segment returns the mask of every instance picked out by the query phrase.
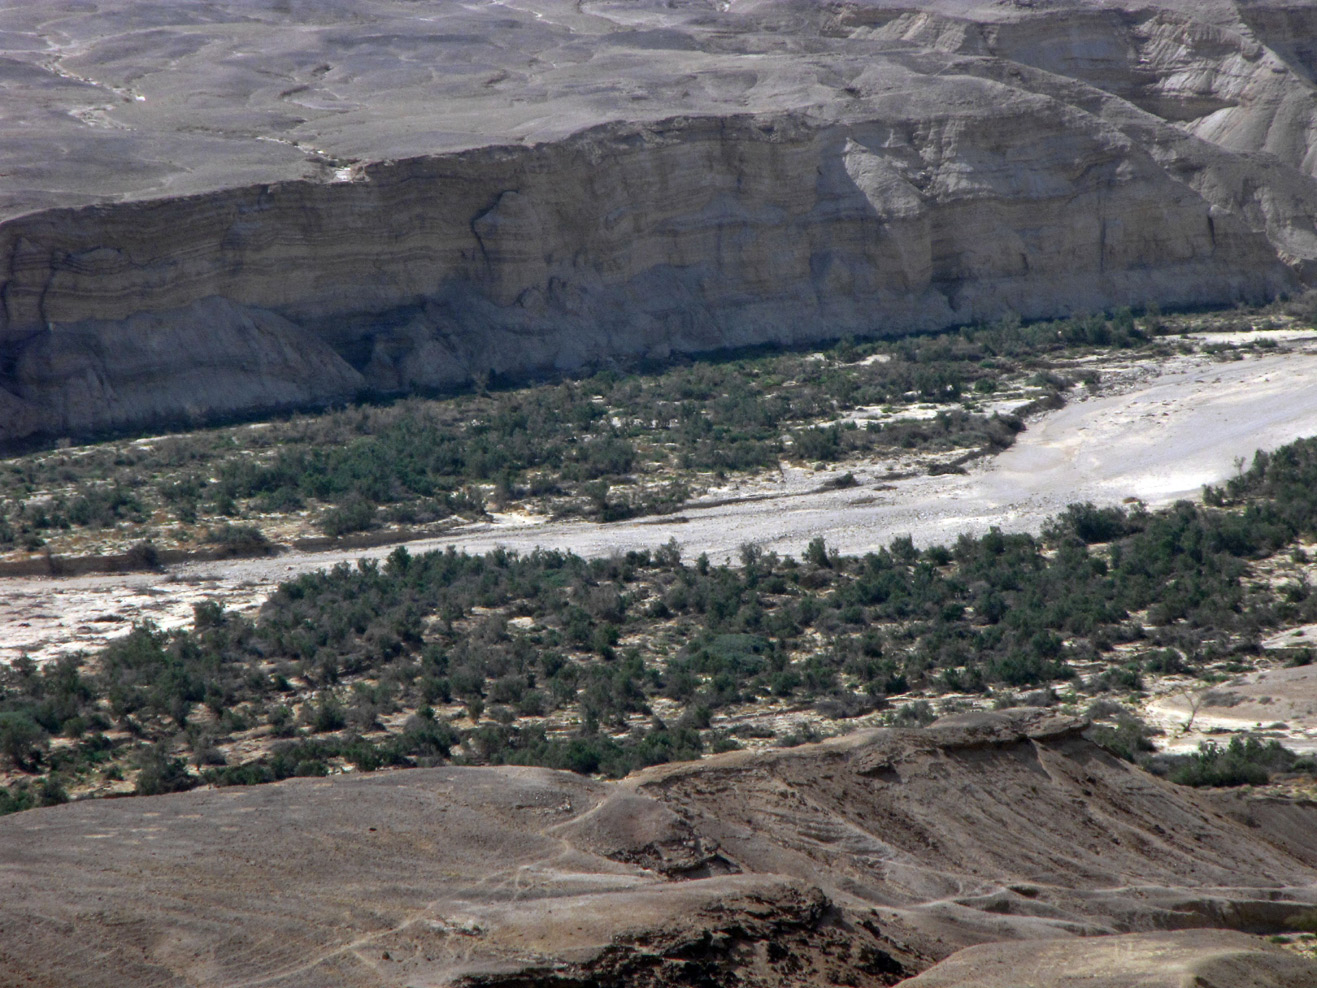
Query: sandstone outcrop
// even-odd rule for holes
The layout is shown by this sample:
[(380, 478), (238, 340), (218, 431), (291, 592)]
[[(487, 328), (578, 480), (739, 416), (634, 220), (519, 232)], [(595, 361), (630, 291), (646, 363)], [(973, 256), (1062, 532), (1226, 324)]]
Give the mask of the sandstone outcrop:
[[(536, 768), (434, 768), (68, 805), (0, 818), (0, 984), (108, 986), (466, 986), (885, 985), (928, 971), (915, 985), (1016, 984), (966, 975), (1066, 955), (1071, 970), (1118, 984), (1179, 985), (1194, 973), (1221, 987), (1294, 988), (1317, 983), (1317, 966), (1276, 952), (1255, 935), (1276, 932), (1317, 899), (1314, 804), (1218, 797), (1171, 786), (1111, 757), (1083, 738), (1081, 722), (1019, 711), (948, 719), (926, 730), (878, 731), (767, 754), (732, 752), (697, 763), (653, 768), (613, 784)], [(1028, 983), (1063, 988), (1065, 964)]]
[(0, 11), (4, 145), (0, 165), (0, 442), (390, 392), (750, 344), (917, 331), (1006, 315), (1042, 317), (1123, 305), (1221, 303), (1290, 291), (1317, 278), (1317, 109), (1312, 38), (1317, 4), (1280, 2), (1015, 3), (529, 0), (472, 5), (347, 0), (311, 5), (210, 4), (205, 15), (166, 1), (52, 2)]

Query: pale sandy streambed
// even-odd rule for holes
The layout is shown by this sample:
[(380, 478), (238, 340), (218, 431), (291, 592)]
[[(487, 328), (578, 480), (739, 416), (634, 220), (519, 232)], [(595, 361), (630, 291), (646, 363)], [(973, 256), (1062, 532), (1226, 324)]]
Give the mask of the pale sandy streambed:
[[(1259, 448), (1269, 449), (1317, 432), (1317, 351), (1302, 349), (1224, 363), (1191, 356), (1133, 374), (1109, 392), (1075, 399), (1063, 409), (1033, 420), (1012, 449), (959, 475), (882, 480), (895, 464), (881, 461), (847, 466), (860, 485), (840, 490), (822, 489), (829, 474), (791, 468), (766, 479), (733, 485), (675, 515), (603, 525), (576, 521), (538, 522), (513, 517), (467, 526), (441, 538), (408, 544), (412, 552), (451, 545), (477, 553), (500, 545), (525, 552), (541, 545), (593, 556), (661, 544), (675, 538), (689, 557), (705, 551), (716, 561), (736, 557), (742, 543), (797, 555), (817, 535), (844, 552), (866, 552), (907, 533), (923, 544), (953, 540), (961, 531), (982, 532), (994, 524), (1010, 531), (1037, 530), (1047, 518), (1077, 500), (1113, 505), (1134, 497), (1154, 506), (1198, 495), (1203, 484), (1222, 481)], [(277, 582), (299, 572), (366, 555), (383, 557), (391, 548), (284, 555), (273, 558), (186, 564), (164, 574), (100, 575), (58, 580), (34, 578), (0, 580), (0, 659), (13, 658), (25, 650), (40, 660), (126, 631), (133, 620), (149, 617), (168, 625), (188, 620), (194, 602), (216, 596), (235, 606), (252, 606)]]

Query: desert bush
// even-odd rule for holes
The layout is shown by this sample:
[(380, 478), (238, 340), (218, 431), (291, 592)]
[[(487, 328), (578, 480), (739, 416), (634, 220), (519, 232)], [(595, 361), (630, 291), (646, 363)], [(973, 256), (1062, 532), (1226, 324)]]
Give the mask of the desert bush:
[(1154, 750), (1150, 732), (1146, 724), (1137, 718), (1122, 710), (1117, 716), (1115, 725), (1100, 724), (1090, 728), (1086, 736), (1114, 755), (1126, 761), (1135, 762), (1147, 753)]
[(341, 505), (329, 509), (320, 516), (317, 525), (323, 533), (332, 537), (340, 537), (344, 535), (367, 530), (376, 525), (376, 507), (364, 498), (354, 498)]
[(0, 712), (0, 754), (10, 766), (21, 771), (34, 771), (39, 765), (43, 752), (45, 733), (29, 713), (20, 711)]
[(925, 700), (918, 700), (903, 705), (890, 715), (886, 715), (887, 724), (894, 727), (923, 727), (932, 723), (936, 718), (936, 714), (931, 704)]
[(161, 565), (159, 551), (155, 544), (149, 541), (141, 541), (133, 544), (126, 553), (126, 562), (129, 568), (152, 570), (158, 569)]
[(181, 758), (170, 756), (164, 745), (152, 745), (143, 752), (139, 760), (140, 770), (135, 790), (138, 795), (154, 795), (185, 791), (193, 788), (199, 783), (200, 779), (188, 773), (185, 761)]
[(1297, 755), (1274, 740), (1264, 741), (1251, 737), (1245, 739), (1235, 736), (1225, 747), (1210, 741), (1201, 743), (1198, 751), (1192, 755), (1166, 760), (1168, 778), (1177, 784), (1196, 787), (1225, 787), (1266, 784), (1274, 772), (1289, 771), (1299, 760)]
[(268, 554), (274, 548), (269, 540), (260, 529), (252, 525), (223, 524), (206, 530), (204, 537), (206, 543), (217, 547), (222, 555), (231, 556), (248, 556)]

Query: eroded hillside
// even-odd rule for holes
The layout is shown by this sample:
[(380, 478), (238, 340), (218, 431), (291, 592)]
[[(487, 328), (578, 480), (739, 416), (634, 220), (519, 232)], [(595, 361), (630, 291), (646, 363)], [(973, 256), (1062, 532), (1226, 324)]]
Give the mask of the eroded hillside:
[[(1080, 735), (1084, 723), (1018, 712), (956, 717), (922, 731), (879, 731), (773, 754), (730, 753), (693, 766), (659, 767), (613, 785), (540, 769), (444, 768), (52, 808), (0, 819), (0, 980), (3, 984), (357, 986), (395, 984), (515, 986), (601, 984), (668, 985), (894, 984), (971, 944), (1032, 938), (1029, 956), (1082, 949), (1085, 970), (1158, 978), (1138, 983), (1175, 985), (1186, 970), (1233, 970), (1264, 988), (1298, 988), (1315, 978), (1313, 964), (1247, 936), (1166, 934), (1107, 940), (1111, 934), (1221, 927), (1255, 934), (1276, 931), (1317, 898), (1317, 849), (1312, 840), (1312, 805), (1225, 799), (1175, 788), (1107, 755)], [(936, 968), (920, 984), (964, 984), (964, 963), (944, 975)]]
[(1177, 305), (1265, 297), (1303, 284), (1315, 260), (1310, 6), (1275, 3), (1034, 4), (596, 3), (532, 0), (482, 5), (341, 2), (281, 7), (235, 0), (195, 12), (161, 1), (17, 6), (0, 14), (8, 72), (0, 103), (6, 142), (0, 194), (0, 440), (55, 435), (415, 389), (749, 344), (900, 333), (1016, 314), (1034, 318), (1148, 302)]

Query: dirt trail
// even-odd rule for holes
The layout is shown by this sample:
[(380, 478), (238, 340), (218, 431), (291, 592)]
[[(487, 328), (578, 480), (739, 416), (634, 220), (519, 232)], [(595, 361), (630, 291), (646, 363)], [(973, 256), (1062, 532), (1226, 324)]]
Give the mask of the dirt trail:
[[(655, 766), (616, 784), (538, 768), (443, 767), (206, 790), (138, 799), (87, 801), (6, 816), (0, 827), (0, 985), (73, 984), (93, 988), (186, 983), (204, 988), (376, 988), (400, 984), (514, 986), (623, 984), (654, 988), (699, 984), (776, 988), (846, 984), (891, 985), (973, 944), (1045, 939), (1061, 957), (1082, 940), (1087, 970), (1129, 972), (1130, 941), (1102, 937), (1137, 930), (1176, 931), (1211, 925), (1269, 935), (1317, 900), (1316, 806), (1179, 788), (1105, 754), (1082, 736), (1085, 721), (1017, 710), (957, 715), (919, 730), (879, 730), (773, 752), (730, 752), (693, 763)], [(1172, 976), (1029, 981), (1033, 984), (1181, 985), (1183, 968), (1214, 957), (1222, 938), (1243, 958), (1235, 973), (1282, 971), (1290, 978), (1212, 977), (1211, 985), (1295, 988), (1316, 984), (1313, 965), (1217, 929), (1207, 945), (1188, 936), (1159, 943)]]
[[(864, 553), (906, 533), (922, 544), (952, 541), (960, 532), (980, 533), (995, 525), (1009, 531), (1036, 531), (1048, 517), (1077, 501), (1113, 504), (1135, 497), (1154, 507), (1198, 494), (1203, 484), (1222, 481), (1259, 448), (1269, 449), (1317, 432), (1317, 339), (1292, 352), (1219, 363), (1202, 357), (1177, 358), (1153, 370), (1139, 368), (1106, 393), (1076, 397), (1064, 408), (1034, 421), (1010, 450), (959, 475), (882, 480), (897, 464), (886, 459), (846, 465), (831, 473), (787, 468), (780, 475), (734, 483), (675, 515), (603, 525), (581, 521), (528, 522), (523, 515), (465, 526), (442, 537), (408, 544), (413, 553), (453, 545), (463, 550), (559, 548), (590, 556), (661, 545), (674, 538), (688, 557), (706, 551), (713, 560), (734, 559), (745, 542), (797, 556), (816, 535), (843, 552)], [(269, 558), (204, 562), (176, 566), (167, 574), (96, 575), (65, 579), (25, 578), (0, 580), (0, 660), (26, 652), (40, 660), (120, 634), (145, 617), (170, 625), (188, 620), (195, 602), (214, 596), (235, 607), (254, 607), (273, 585), (296, 574), (364, 557), (383, 558), (393, 546), (285, 555)], [(837, 490), (823, 487), (830, 477), (849, 470), (860, 486)]]

